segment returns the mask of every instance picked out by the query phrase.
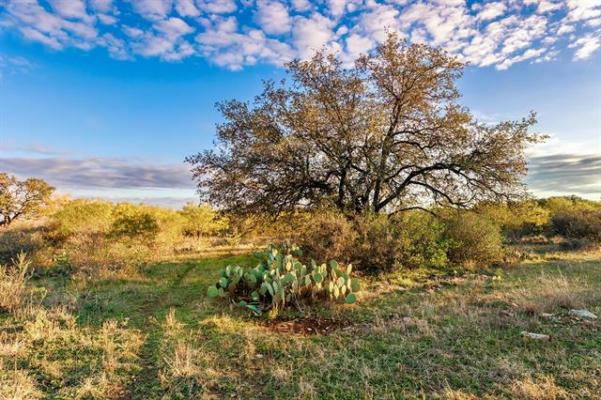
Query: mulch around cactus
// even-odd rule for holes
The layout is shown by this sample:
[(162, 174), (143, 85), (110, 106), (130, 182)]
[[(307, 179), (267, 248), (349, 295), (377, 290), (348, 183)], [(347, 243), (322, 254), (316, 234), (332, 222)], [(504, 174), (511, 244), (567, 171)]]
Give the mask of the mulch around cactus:
[(295, 319), (276, 319), (264, 322), (265, 327), (275, 332), (286, 334), (292, 334), (309, 336), (312, 335), (327, 335), (337, 330), (346, 328), (352, 325), (352, 321), (327, 318), (297, 318)]

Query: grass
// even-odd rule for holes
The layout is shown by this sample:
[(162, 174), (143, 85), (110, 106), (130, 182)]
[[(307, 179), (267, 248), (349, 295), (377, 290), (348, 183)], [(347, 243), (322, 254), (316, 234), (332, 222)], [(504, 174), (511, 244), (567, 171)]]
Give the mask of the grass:
[[(582, 321), (568, 315), (571, 308), (584, 308), (601, 315), (601, 253), (554, 253), (549, 258), (543, 254), (517, 267), (474, 273), (457, 274), (418, 270), (376, 279), (367, 278), (357, 305), (322, 306), (308, 311), (311, 320), (335, 321), (332, 333), (312, 335), (305, 331), (276, 329), (289, 321), (264, 322), (220, 300), (210, 300), (205, 296), (207, 286), (214, 283), (219, 269), (228, 264), (250, 262), (250, 255), (171, 260), (124, 273), (118, 271), (98, 279), (85, 279), (74, 276), (41, 277), (31, 282), (48, 293), (43, 307), (34, 307), (18, 316), (0, 313), (0, 399), (65, 398), (185, 399), (196, 398), (286, 399), (291, 398), (339, 399), (434, 398), (462, 399), (481, 398), (596, 398), (601, 391), (601, 321)], [(523, 330), (551, 335), (551, 341), (529, 341), (519, 334)], [(282, 319), (298, 319), (297, 312), (286, 312)]]

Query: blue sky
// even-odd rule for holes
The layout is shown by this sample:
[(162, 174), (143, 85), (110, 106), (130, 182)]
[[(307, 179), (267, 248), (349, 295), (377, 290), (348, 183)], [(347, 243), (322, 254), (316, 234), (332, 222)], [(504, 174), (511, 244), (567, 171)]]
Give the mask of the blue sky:
[(324, 46), (350, 63), (357, 55), (373, 48), (385, 36), (384, 28), (395, 30), (412, 42), (426, 42), (446, 49), (471, 64), (459, 83), (464, 103), (484, 122), (521, 118), (531, 109), (539, 113), (538, 131), (552, 135), (548, 143), (529, 150), (532, 170), (527, 180), (535, 195), (573, 193), (598, 200), (601, 196), (601, 0), (506, 0), (484, 1), (444, 0), (327, 0), (310, 2), (302, 0), (139, 0), (135, 1), (87, 0), (5, 0), (0, 7), (0, 170), (23, 176), (40, 176), (71, 195), (127, 199), (172, 205), (194, 199), (194, 188), (182, 158), (212, 145), (215, 124), (220, 118), (213, 103), (230, 98), (249, 99), (260, 91), (262, 79), (283, 78), (282, 64), (295, 57), (308, 57), (314, 49)]

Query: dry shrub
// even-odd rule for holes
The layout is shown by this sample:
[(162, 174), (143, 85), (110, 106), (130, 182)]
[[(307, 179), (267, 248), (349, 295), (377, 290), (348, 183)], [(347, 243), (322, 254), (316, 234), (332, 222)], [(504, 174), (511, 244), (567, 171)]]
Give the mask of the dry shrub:
[(42, 227), (30, 227), (22, 223), (16, 223), (8, 229), (0, 230), (0, 264), (7, 264), (20, 253), (25, 253), (30, 254), (44, 247), (45, 245), (43, 237), (44, 233)]
[(322, 213), (317, 213), (302, 226), (296, 236), (295, 241), (303, 250), (305, 256), (317, 260), (330, 260), (334, 259), (344, 263), (351, 261), (353, 255), (352, 248), (357, 237), (357, 233), (353, 224), (346, 216), (332, 212), (324, 212)]
[(454, 264), (469, 268), (478, 267), (484, 267), (502, 262), (503, 258), (502, 236), (499, 227), (491, 221), (485, 217), (472, 212), (461, 212), (453, 213), (445, 219), (445, 238), (453, 243), (448, 252), (449, 261)]
[(0, 312), (4, 310), (10, 312), (14, 311), (23, 305), (29, 292), (27, 289), (27, 282), (29, 278), (29, 270), (30, 262), (24, 253), (20, 253), (13, 261), (12, 266), (0, 265)]
[(578, 239), (597, 244), (601, 243), (601, 212), (595, 212), (579, 210), (572, 210), (562, 212), (552, 216), (549, 228), (552, 234), (559, 235), (567, 239)]

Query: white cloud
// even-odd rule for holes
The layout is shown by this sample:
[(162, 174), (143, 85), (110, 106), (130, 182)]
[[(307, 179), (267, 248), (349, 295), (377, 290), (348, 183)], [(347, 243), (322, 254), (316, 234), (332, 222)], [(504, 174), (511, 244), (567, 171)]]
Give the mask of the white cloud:
[(194, 29), (181, 19), (176, 17), (171, 17), (171, 18), (157, 22), (154, 26), (157, 31), (163, 33), (166, 37), (174, 39), (180, 36), (188, 34), (195, 31)]
[(109, 12), (112, 8), (112, 0), (90, 0), (89, 3), (91, 8), (97, 11), (105, 13)]
[(196, 17), (200, 15), (200, 12), (196, 6), (193, 0), (176, 0), (176, 4), (175, 7), (179, 15), (183, 17)]
[(601, 16), (601, 0), (566, 0), (569, 11), (567, 18), (570, 21), (579, 21)]
[(203, 12), (213, 13), (218, 14), (231, 13), (237, 10), (237, 6), (235, 0), (197, 0), (198, 8)]
[(400, 31), (399, 10), (390, 5), (374, 4), (360, 16), (357, 24), (354, 30), (379, 42), (385, 39), (386, 35), (386, 30)]
[(155, 19), (164, 17), (171, 11), (173, 0), (130, 0), (133, 7), (138, 13), (147, 18), (151, 19)]
[(347, 4), (347, 0), (328, 0), (327, 2), (330, 12), (334, 17), (338, 17), (342, 15), (345, 11), (346, 6)]
[(28, 39), (42, 43), (47, 45), (53, 49), (58, 50), (62, 49), (63, 45), (55, 38), (48, 36), (37, 30), (30, 27), (20, 27), (20, 32)]
[(509, 68), (512, 64), (537, 57), (544, 53), (546, 49), (542, 48), (540, 49), (528, 49), (523, 53), (517, 56), (510, 58), (505, 59), (504, 61), (496, 66), (496, 70), (505, 70)]
[(350, 63), (359, 54), (368, 51), (385, 39), (387, 30), (394, 31), (411, 42), (427, 43), (441, 47), (476, 66), (492, 66), (503, 69), (522, 61), (544, 62), (552, 60), (569, 47), (574, 49), (574, 61), (592, 57), (597, 51), (601, 34), (601, 0), (490, 0), (469, 4), (464, 0), (120, 0), (4, 0), (5, 6), (0, 16), (2, 31), (15, 30), (28, 40), (38, 42), (55, 50), (75, 47), (83, 50), (104, 47), (112, 58), (130, 59), (136, 56), (157, 57), (167, 61), (177, 61), (190, 56), (204, 57), (215, 64), (234, 69), (257, 63), (281, 64), (295, 57), (308, 58), (314, 50), (324, 47), (331, 51), (339, 52), (345, 63)]
[(311, 8), (311, 4), (309, 0), (292, 0), (292, 6), (295, 11), (302, 12), (309, 10)]
[(310, 18), (298, 17), (294, 23), (293, 34), (293, 42), (301, 58), (309, 58), (311, 54), (325, 46), (327, 46), (334, 36), (332, 29), (334, 26), (334, 22), (326, 17), (318, 13), (314, 13)]
[(352, 34), (346, 38), (346, 47), (347, 51), (351, 57), (351, 59), (356, 59), (360, 54), (365, 54), (374, 47), (375, 43), (371, 39), (361, 36), (357, 34)]
[(497, 2), (487, 3), (482, 7), (478, 10), (477, 18), (482, 21), (490, 20), (498, 17), (504, 14), (507, 8), (504, 2), (499, 1)]
[(86, 10), (86, 6), (83, 0), (51, 0), (50, 3), (53, 9), (60, 15), (65, 17), (78, 18), (82, 19), (88, 17)]
[(601, 42), (600, 38), (591, 35), (580, 38), (573, 43), (569, 46), (578, 48), (574, 55), (574, 60), (584, 60), (590, 57), (595, 51), (601, 47)]
[(263, 0), (258, 0), (256, 17), (259, 24), (267, 34), (281, 34), (290, 31), (291, 27), (291, 20), (286, 6), (281, 1)]

